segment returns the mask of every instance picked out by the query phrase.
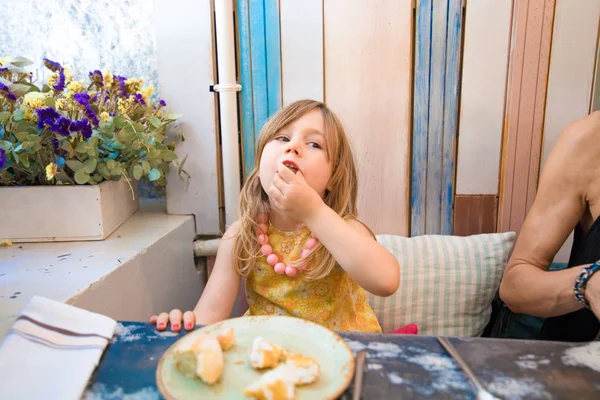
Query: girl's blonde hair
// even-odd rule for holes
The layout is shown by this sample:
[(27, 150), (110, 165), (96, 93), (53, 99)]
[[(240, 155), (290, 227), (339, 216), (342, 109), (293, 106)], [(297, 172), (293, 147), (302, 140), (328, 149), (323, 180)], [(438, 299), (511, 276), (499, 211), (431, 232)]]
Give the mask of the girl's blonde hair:
[[(238, 213), (240, 217), (235, 235), (234, 254), (234, 268), (240, 275), (247, 276), (254, 268), (257, 258), (261, 256), (257, 233), (258, 215), (263, 214), (268, 215), (270, 207), (268, 196), (262, 187), (259, 176), (260, 159), (265, 145), (270, 142), (279, 131), (313, 110), (321, 110), (324, 120), (326, 144), (325, 148), (327, 157), (332, 166), (332, 173), (324, 199), (324, 203), (345, 219), (357, 217), (357, 172), (350, 145), (342, 125), (338, 118), (324, 103), (311, 100), (299, 100), (285, 107), (272, 116), (263, 127), (257, 144), (254, 165), (254, 169), (241, 190)], [(317, 280), (323, 278), (332, 272), (336, 265), (336, 261), (323, 245), (319, 242), (317, 247), (306, 260), (308, 266), (303, 277), (307, 280)], [(292, 265), (301, 264), (299, 260)]]

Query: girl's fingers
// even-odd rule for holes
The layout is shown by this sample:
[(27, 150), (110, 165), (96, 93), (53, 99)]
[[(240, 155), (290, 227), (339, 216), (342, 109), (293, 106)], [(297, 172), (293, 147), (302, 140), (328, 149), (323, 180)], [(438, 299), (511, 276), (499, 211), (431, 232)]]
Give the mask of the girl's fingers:
[(160, 331), (165, 330), (167, 325), (169, 321), (169, 314), (165, 312), (163, 312), (158, 316), (156, 324), (157, 324), (157, 329)]
[(185, 330), (189, 330), (188, 331), (193, 329), (196, 323), (196, 319), (195, 314), (191, 311), (186, 311), (183, 315), (183, 321)]
[(272, 185), (276, 188), (283, 194), (288, 184), (283, 180), (279, 174), (280, 173), (276, 173), (274, 178), (272, 182)]
[(181, 328), (182, 314), (181, 310), (177, 309), (173, 309), (170, 313), (169, 315), (169, 319), (171, 324), (171, 330), (174, 332), (179, 332)]
[(153, 315), (150, 320), (150, 321), (152, 324), (156, 324), (158, 317), (157, 315)]

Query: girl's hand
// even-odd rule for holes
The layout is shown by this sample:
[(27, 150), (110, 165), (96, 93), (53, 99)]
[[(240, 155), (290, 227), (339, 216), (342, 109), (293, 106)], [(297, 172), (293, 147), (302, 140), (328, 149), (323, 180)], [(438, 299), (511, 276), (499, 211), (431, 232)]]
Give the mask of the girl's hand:
[(323, 200), (315, 190), (309, 186), (300, 170), (295, 173), (281, 163), (278, 167), (277, 172), (268, 193), (274, 204), (279, 210), (287, 214), (292, 218), (297, 221), (305, 222), (305, 220), (315, 214), (318, 209), (324, 204)]
[(196, 318), (195, 314), (191, 311), (187, 311), (182, 315), (182, 311), (178, 309), (174, 309), (169, 313), (163, 312), (157, 316), (155, 315), (151, 317), (151, 323), (157, 325), (157, 330), (161, 331), (165, 330), (170, 321), (171, 327), (172, 332), (178, 332), (181, 330), (182, 318), (185, 330), (192, 330), (194, 327), (196, 322)]

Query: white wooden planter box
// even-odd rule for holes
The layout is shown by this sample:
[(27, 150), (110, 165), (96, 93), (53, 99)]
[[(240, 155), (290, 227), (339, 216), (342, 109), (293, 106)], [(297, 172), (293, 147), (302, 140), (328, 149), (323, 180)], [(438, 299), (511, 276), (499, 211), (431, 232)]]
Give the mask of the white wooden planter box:
[(108, 236), (139, 208), (137, 182), (131, 181), (135, 194), (135, 201), (129, 185), (123, 178), (120, 181), (108, 181), (92, 186), (46, 186), (0, 187), (0, 240), (9, 239), (15, 242), (41, 242), (103, 240)]

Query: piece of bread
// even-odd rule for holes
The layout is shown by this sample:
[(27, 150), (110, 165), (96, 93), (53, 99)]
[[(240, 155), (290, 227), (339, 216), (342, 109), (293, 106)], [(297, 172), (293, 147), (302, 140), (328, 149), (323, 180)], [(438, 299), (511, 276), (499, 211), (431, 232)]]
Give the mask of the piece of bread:
[(235, 337), (233, 328), (228, 329), (217, 336), (217, 339), (222, 348), (223, 351), (226, 351), (230, 349), (235, 343), (236, 339)]
[(250, 359), (252, 367), (256, 369), (274, 368), (278, 365), (283, 355), (283, 349), (270, 343), (258, 335), (254, 341), (250, 353)]
[(186, 341), (176, 348), (173, 355), (175, 364), (178, 370), (185, 375), (191, 378), (199, 378), (204, 382), (208, 384), (213, 384), (218, 381), (223, 372), (224, 360), (221, 346), (216, 338), (207, 335), (203, 335), (189, 341)]
[(316, 381), (320, 374), (320, 367), (316, 360), (310, 357), (305, 356), (299, 353), (294, 354), (285, 354), (284, 359), (286, 360), (285, 364), (293, 367), (294, 380), (296, 385), (305, 385), (310, 384)]
[(259, 379), (244, 390), (245, 395), (254, 399), (261, 400), (292, 400), (295, 396), (295, 386), (294, 367), (283, 364), (263, 374)]

